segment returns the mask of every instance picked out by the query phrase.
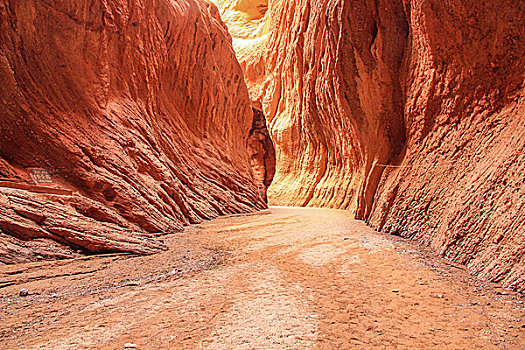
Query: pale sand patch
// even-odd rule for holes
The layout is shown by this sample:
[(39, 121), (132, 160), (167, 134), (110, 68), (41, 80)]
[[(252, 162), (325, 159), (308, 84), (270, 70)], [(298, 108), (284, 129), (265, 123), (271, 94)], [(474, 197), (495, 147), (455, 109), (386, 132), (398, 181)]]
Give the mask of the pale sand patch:
[(314, 266), (319, 267), (332, 262), (340, 255), (347, 251), (343, 248), (329, 244), (322, 244), (309, 248), (305, 248), (299, 256), (300, 259), (304, 262)]
[(210, 336), (204, 339), (201, 344), (204, 349), (305, 349), (313, 347), (315, 341), (318, 335), (317, 316), (308, 310), (301, 297), (304, 292), (299, 286), (286, 285), (278, 269), (273, 268), (269, 269), (263, 266), (254, 266), (260, 272), (253, 274), (249, 280), (250, 285), (240, 297), (234, 301), (228, 312), (218, 319), (217, 326)]
[(359, 256), (358, 255), (354, 255), (346, 258), (342, 261), (344, 261), (340, 268), (339, 268), (337, 272), (342, 275), (348, 277), (355, 273), (355, 266), (361, 264), (361, 260)]
[(360, 237), (353, 240), (348, 245), (348, 247), (361, 248), (368, 250), (371, 253), (375, 253), (387, 251), (390, 251), (394, 249), (394, 245), (390, 242), (380, 236), (371, 236), (366, 237)]

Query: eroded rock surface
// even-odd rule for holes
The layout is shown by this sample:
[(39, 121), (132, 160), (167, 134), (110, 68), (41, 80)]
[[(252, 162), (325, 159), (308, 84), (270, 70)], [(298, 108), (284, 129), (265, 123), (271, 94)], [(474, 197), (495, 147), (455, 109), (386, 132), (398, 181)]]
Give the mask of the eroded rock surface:
[[(472, 272), (523, 291), (525, 284), (524, 154), (525, 142), (524, 110), (525, 24), (525, 4), (514, 1), (448, 1), (410, 0), (405, 1), (337, 0), (259, 1), (216, 0), (234, 38), (234, 47), (243, 67), (253, 103), (260, 103), (276, 146), (277, 166), (274, 183), (269, 190), (269, 204), (334, 207), (349, 209), (376, 229), (423, 241), (453, 260), (466, 264)], [(254, 15), (256, 9), (262, 9), (258, 16)]]
[[(39, 195), (22, 190), (6, 189), (0, 191), (0, 262), (33, 260), (37, 256), (67, 256), (74, 250), (93, 252), (127, 251), (147, 253), (161, 249), (163, 245), (150, 234), (180, 230), (183, 225), (229, 213), (246, 212), (266, 207), (253, 178), (246, 146), (253, 119), (253, 115), (241, 69), (232, 50), (231, 38), (220, 18), (216, 7), (200, 0), (167, 1), (119, 0), (28, 1), (0, 0), (0, 177), (24, 184), (31, 181), (24, 169), (31, 167), (46, 168), (51, 174), (57, 187), (73, 190), (76, 194), (72, 196)], [(32, 239), (58, 241), (39, 248)]]
[[(370, 206), (374, 191), (369, 189), (379, 181), (380, 173), (370, 170), (373, 162), (387, 163), (400, 152), (405, 140), (403, 117), (403, 102), (400, 77), (404, 54), (408, 39), (408, 28), (402, 3), (387, 1), (378, 3), (363, 1), (351, 2), (338, 0), (328, 1), (256, 1), (248, 2), (231, 0), (217, 3), (234, 36), (234, 46), (245, 72), (253, 104), (261, 104), (276, 148), (277, 164), (275, 179), (269, 190), (270, 205), (324, 206), (357, 210)], [(263, 16), (251, 19), (250, 14), (257, 8), (264, 9), (269, 5)]]
[(267, 201), (267, 191), (273, 180), (275, 173), (276, 166), (275, 149), (267, 128), (266, 121), (263, 112), (253, 107), (253, 120), (252, 127), (250, 131), (248, 146), (252, 169), (256, 180), (259, 187), (259, 191), (262, 197)]
[(413, 1), (407, 12), (411, 28), (410, 43), (406, 55), (404, 122), (407, 127), (407, 142), (400, 168), (387, 169), (383, 175), (368, 222), (375, 228), (428, 243), (447, 257), (465, 264), (474, 272), (485, 278), (525, 291), (525, 106), (524, 89), (525, 67), (525, 24), (521, 19), (525, 17), (525, 4), (521, 2), (453, 1), (437, 5), (429, 1)]

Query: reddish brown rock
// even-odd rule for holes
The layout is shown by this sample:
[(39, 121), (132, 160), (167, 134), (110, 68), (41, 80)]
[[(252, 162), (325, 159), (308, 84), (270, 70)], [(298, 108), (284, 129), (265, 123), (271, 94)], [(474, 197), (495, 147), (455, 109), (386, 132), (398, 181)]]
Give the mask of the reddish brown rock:
[(405, 106), (404, 119), (407, 129), (407, 143), (398, 168), (386, 169), (376, 194), (374, 206), (367, 220), (374, 228), (421, 241), (432, 246), (446, 257), (467, 265), (470, 270), (485, 279), (499, 282), (525, 292), (525, 106), (524, 89), (525, 67), (525, 3), (510, 1), (453, 1), (439, 4), (428, 1), (412, 1), (411, 6), (406, 8), (411, 30), (409, 44), (405, 58), (407, 71), (404, 75)]
[[(399, 153), (404, 143), (403, 104), (399, 77), (408, 34), (408, 29), (402, 4), (383, 1), (377, 5), (373, 2), (318, 1), (306, 0), (296, 2), (278, 1), (271, 2), (259, 1), (217, 1), (234, 37), (234, 46), (243, 67), (254, 104), (261, 103), (276, 148), (277, 166), (274, 182), (269, 190), (269, 203), (279, 205), (321, 206), (361, 210), (370, 207), (374, 192), (371, 188), (379, 181), (380, 172), (370, 171), (373, 161), (388, 162)], [(269, 5), (262, 18), (249, 16), (258, 8), (265, 9), (265, 4)], [(237, 27), (247, 28), (251, 31), (237, 29)]]
[[(426, 0), (395, 1), (347, 0), (250, 1), (216, 0), (234, 38), (234, 46), (243, 67), (253, 103), (262, 103), (272, 139), (276, 143), (277, 166), (274, 182), (269, 190), (269, 204), (334, 207), (348, 209), (377, 229), (415, 239), (430, 245), (447, 257), (466, 264), (473, 273), (523, 291), (525, 285), (524, 188), (525, 160), (523, 156), (525, 144), (523, 81), (525, 62), (524, 26), (525, 4), (513, 1), (456, 1), (438, 2)], [(263, 10), (257, 17), (256, 9)]]
[(105, 220), (96, 220), (77, 212), (71, 202), (87, 200), (81, 197), (66, 200), (39, 196), (30, 192), (14, 190), (0, 193), (0, 252), (1, 261), (6, 263), (22, 262), (42, 258), (67, 258), (73, 257), (80, 253), (96, 253), (127, 252), (139, 254), (150, 254), (165, 248), (163, 244), (155, 235), (141, 232), (136, 229), (123, 227), (122, 223), (112, 223)]
[[(214, 6), (200, 0), (104, 1), (59, 0), (53, 2), (0, 0), (0, 176), (23, 184), (31, 181), (24, 169), (31, 167), (46, 168), (58, 187), (79, 192), (71, 197), (32, 194), (23, 190), (2, 190), (0, 261), (34, 260), (33, 239), (44, 239), (87, 252), (126, 251), (148, 253), (163, 248), (149, 233), (165, 233), (180, 230), (182, 226), (224, 214), (251, 211), (265, 207), (253, 178), (246, 146), (253, 116), (241, 69), (232, 50), (231, 39)], [(55, 256), (68, 255), (67, 248), (60, 248), (65, 251)]]
[(253, 107), (253, 122), (249, 137), (248, 147), (250, 154), (251, 164), (254, 176), (259, 186), (259, 191), (262, 197), (267, 201), (267, 190), (272, 183), (275, 172), (276, 164), (275, 149), (267, 128), (265, 118), (263, 112)]

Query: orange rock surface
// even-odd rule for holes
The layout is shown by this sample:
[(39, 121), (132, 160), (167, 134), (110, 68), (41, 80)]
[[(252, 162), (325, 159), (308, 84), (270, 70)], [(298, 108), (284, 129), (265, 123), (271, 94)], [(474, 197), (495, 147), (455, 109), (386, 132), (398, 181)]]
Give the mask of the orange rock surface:
[[(201, 0), (93, 0), (89, 6), (83, 1), (0, 0), (0, 172), (1, 182), (24, 184), (0, 186), (0, 262), (16, 262), (51, 257), (69, 257), (81, 252), (122, 252), (151, 253), (165, 248), (156, 233), (173, 232), (188, 224), (226, 214), (263, 209), (267, 186), (269, 204), (345, 208), (376, 229), (423, 242), (481, 276), (525, 292), (525, 155), (525, 41), (525, 5), (520, 1), (341, 0), (212, 0), (219, 7)], [(27, 190), (31, 180), (25, 169), (34, 167), (48, 169), (58, 189), (75, 191), (73, 196)]]
[[(380, 174), (370, 169), (373, 162), (387, 163), (400, 152), (404, 142), (403, 105), (399, 76), (407, 40), (408, 28), (401, 3), (386, 2), (378, 7), (366, 1), (346, 2), (341, 0), (325, 1), (247, 1), (228, 0), (216, 2), (233, 36), (234, 47), (244, 70), (254, 105), (261, 104), (268, 123), (268, 128), (276, 146), (277, 166), (274, 182), (269, 190), (269, 203), (278, 205), (321, 206), (358, 210), (365, 207), (373, 195), (372, 183), (377, 183)], [(380, 23), (378, 11), (387, 12)], [(260, 9), (258, 17), (252, 14)]]
[(73, 196), (57, 196), (0, 187), (0, 261), (10, 262), (60, 256), (72, 256), (77, 252), (153, 252), (163, 248), (155, 234), (180, 230), (183, 225), (230, 213), (253, 211), (265, 207), (252, 174), (247, 146), (253, 115), (241, 69), (232, 49), (231, 39), (214, 5), (198, 0), (130, 0), (95, 0), (87, 4), (84, 0), (28, 1), (0, 0), (0, 176), (22, 183), (30, 181), (25, 169), (31, 167), (45, 168), (49, 171), (57, 187), (78, 192)]
[(501, 1), (453, 1), (437, 5), (429, 1), (412, 1), (409, 19), (411, 34), (405, 57), (404, 90), (404, 120), (407, 131), (407, 140), (404, 153), (399, 159), (400, 168), (385, 169), (377, 192), (371, 214), (366, 219), (371, 226), (385, 232), (419, 240), (432, 246), (446, 257), (467, 265), (470, 272), (525, 292), (525, 99), (524, 95), (525, 63), (525, 6), (523, 2)]
[(233, 36), (234, 47), (243, 68), (253, 104), (262, 104), (270, 133), (276, 145), (277, 168), (274, 182), (269, 190), (269, 204), (347, 208), (379, 230), (422, 241), (451, 259), (466, 264), (471, 271), (483, 277), (523, 291), (525, 284), (525, 189), (525, 105), (524, 91), (525, 55), (525, 7), (522, 2), (473, 0), (438, 2), (426, 0), (387, 1), (309, 0), (215, 0)]

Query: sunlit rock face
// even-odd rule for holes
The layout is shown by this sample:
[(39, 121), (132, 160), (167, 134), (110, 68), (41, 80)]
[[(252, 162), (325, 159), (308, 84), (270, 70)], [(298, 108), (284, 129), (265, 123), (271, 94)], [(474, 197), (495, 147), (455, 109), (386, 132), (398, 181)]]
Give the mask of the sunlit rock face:
[[(374, 162), (388, 163), (401, 151), (405, 138), (401, 84), (399, 79), (408, 35), (408, 28), (402, 4), (384, 0), (377, 5), (372, 1), (303, 1), (254, 1), (247, 3), (240, 1), (217, 2), (234, 38), (234, 46), (244, 70), (252, 101), (261, 105), (276, 147), (277, 167), (274, 181), (269, 190), (269, 204), (344, 208), (364, 212), (370, 210), (375, 188), (382, 174), (371, 167)], [(269, 5), (263, 16), (250, 21), (248, 13), (257, 8), (265, 9)]]
[(151, 233), (167, 233), (179, 230), (185, 225), (225, 214), (251, 211), (265, 207), (252, 174), (247, 144), (253, 121), (253, 114), (242, 71), (235, 57), (230, 37), (214, 5), (198, 0), (103, 0), (37, 1), (0, 0), (0, 178), (9, 177), (20, 183), (31, 182), (24, 168), (39, 167), (48, 169), (57, 186), (79, 192), (73, 196), (38, 195), (31, 192), (0, 189), (0, 261), (7, 262), (33, 260), (37, 257), (71, 256), (75, 250), (86, 252), (128, 251), (146, 253), (162, 249), (162, 245)]
[[(524, 31), (525, 5), (515, 1), (451, 1), (409, 0), (405, 1), (337, 0), (255, 1), (215, 0), (234, 37), (234, 47), (245, 73), (252, 103), (261, 105), (276, 147), (277, 167), (274, 181), (269, 190), (270, 204), (332, 207), (348, 209), (377, 229), (415, 239), (430, 245), (447, 257), (463, 263), (481, 276), (524, 291), (525, 284), (524, 153), (525, 142), (524, 81), (525, 53)], [(256, 8), (267, 10), (253, 18)]]

